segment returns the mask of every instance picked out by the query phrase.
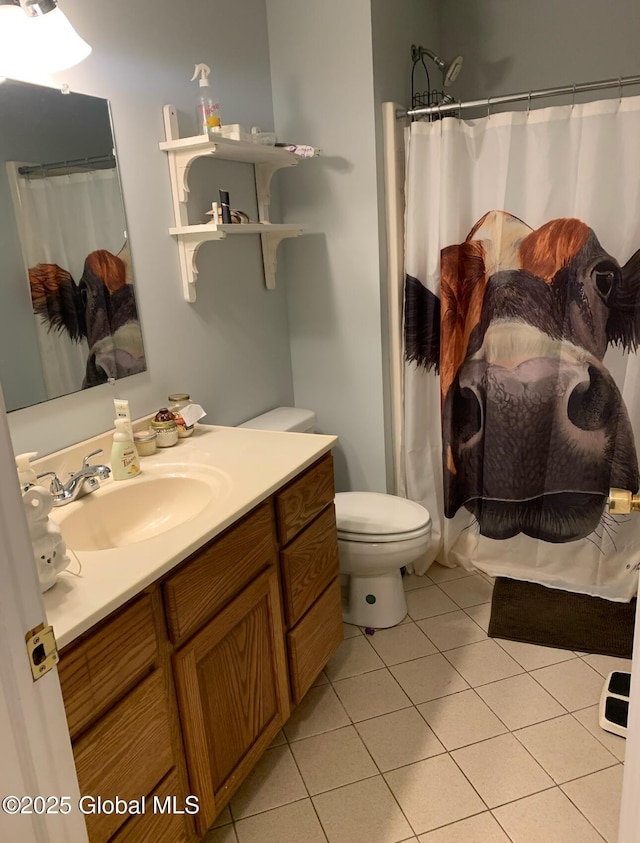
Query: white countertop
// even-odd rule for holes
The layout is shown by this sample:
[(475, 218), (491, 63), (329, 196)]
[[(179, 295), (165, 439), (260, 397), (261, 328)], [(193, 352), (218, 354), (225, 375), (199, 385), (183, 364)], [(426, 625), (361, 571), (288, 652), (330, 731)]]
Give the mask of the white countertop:
[[(177, 464), (212, 467), (224, 480), (224, 493), (187, 521), (150, 539), (125, 546), (101, 551), (77, 551), (68, 569), (60, 574), (55, 585), (43, 595), (48, 622), (53, 625), (58, 647), (63, 647), (166, 573), (331, 449), (337, 441), (336, 436), (256, 430), (204, 425), (197, 425), (194, 434), (171, 448), (158, 449), (155, 455), (141, 458), (142, 477), (146, 466), (154, 471)], [(101, 446), (108, 455), (112, 440), (110, 432), (40, 460), (34, 466), (38, 472), (53, 468), (62, 476), (79, 467), (83, 456)], [(101, 495), (99, 490), (68, 506), (78, 508), (93, 495)], [(138, 483), (138, 478), (118, 482), (118, 486)], [(52, 520), (66, 508), (53, 509)], [(117, 482), (109, 478), (103, 486)], [(73, 574), (81, 565), (80, 575)]]

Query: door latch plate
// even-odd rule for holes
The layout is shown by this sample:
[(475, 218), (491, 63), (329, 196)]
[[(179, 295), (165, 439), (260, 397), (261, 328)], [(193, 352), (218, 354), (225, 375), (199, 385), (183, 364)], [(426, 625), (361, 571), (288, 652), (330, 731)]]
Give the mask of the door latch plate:
[(26, 634), (26, 643), (28, 656), (34, 681), (42, 677), (58, 664), (59, 658), (55, 636), (52, 625), (42, 625)]

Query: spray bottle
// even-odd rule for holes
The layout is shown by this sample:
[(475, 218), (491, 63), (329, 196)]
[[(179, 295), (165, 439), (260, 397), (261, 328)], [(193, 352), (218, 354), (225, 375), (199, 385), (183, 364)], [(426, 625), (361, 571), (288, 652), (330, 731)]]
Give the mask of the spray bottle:
[(221, 128), (220, 107), (219, 99), (211, 93), (209, 80), (210, 68), (205, 64), (201, 63), (196, 65), (191, 81), (195, 81), (199, 74), (199, 91), (196, 103), (196, 115), (198, 132), (207, 135), (211, 132), (220, 132)]

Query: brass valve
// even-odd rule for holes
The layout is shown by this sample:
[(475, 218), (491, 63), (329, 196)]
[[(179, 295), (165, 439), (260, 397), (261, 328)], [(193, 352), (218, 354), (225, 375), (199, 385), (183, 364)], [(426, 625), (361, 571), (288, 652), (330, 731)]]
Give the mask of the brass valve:
[(640, 494), (634, 494), (628, 490), (616, 488), (610, 488), (608, 500), (609, 512), (612, 514), (627, 514), (633, 512), (640, 512)]

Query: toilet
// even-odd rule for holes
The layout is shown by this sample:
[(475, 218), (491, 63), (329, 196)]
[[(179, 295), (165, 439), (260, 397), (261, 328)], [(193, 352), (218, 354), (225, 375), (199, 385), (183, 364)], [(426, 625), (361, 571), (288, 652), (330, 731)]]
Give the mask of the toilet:
[[(423, 555), (429, 548), (431, 536), (431, 519), (428, 511), (418, 503), (392, 495), (369, 492), (342, 492), (335, 495), (335, 504), (343, 604), (343, 618), (346, 623), (373, 628), (388, 628), (400, 623), (407, 614), (407, 604), (400, 570)], [(315, 429), (316, 417), (312, 411), (295, 408), (280, 407), (245, 422), (240, 427), (257, 429), (304, 432), (312, 433)]]

